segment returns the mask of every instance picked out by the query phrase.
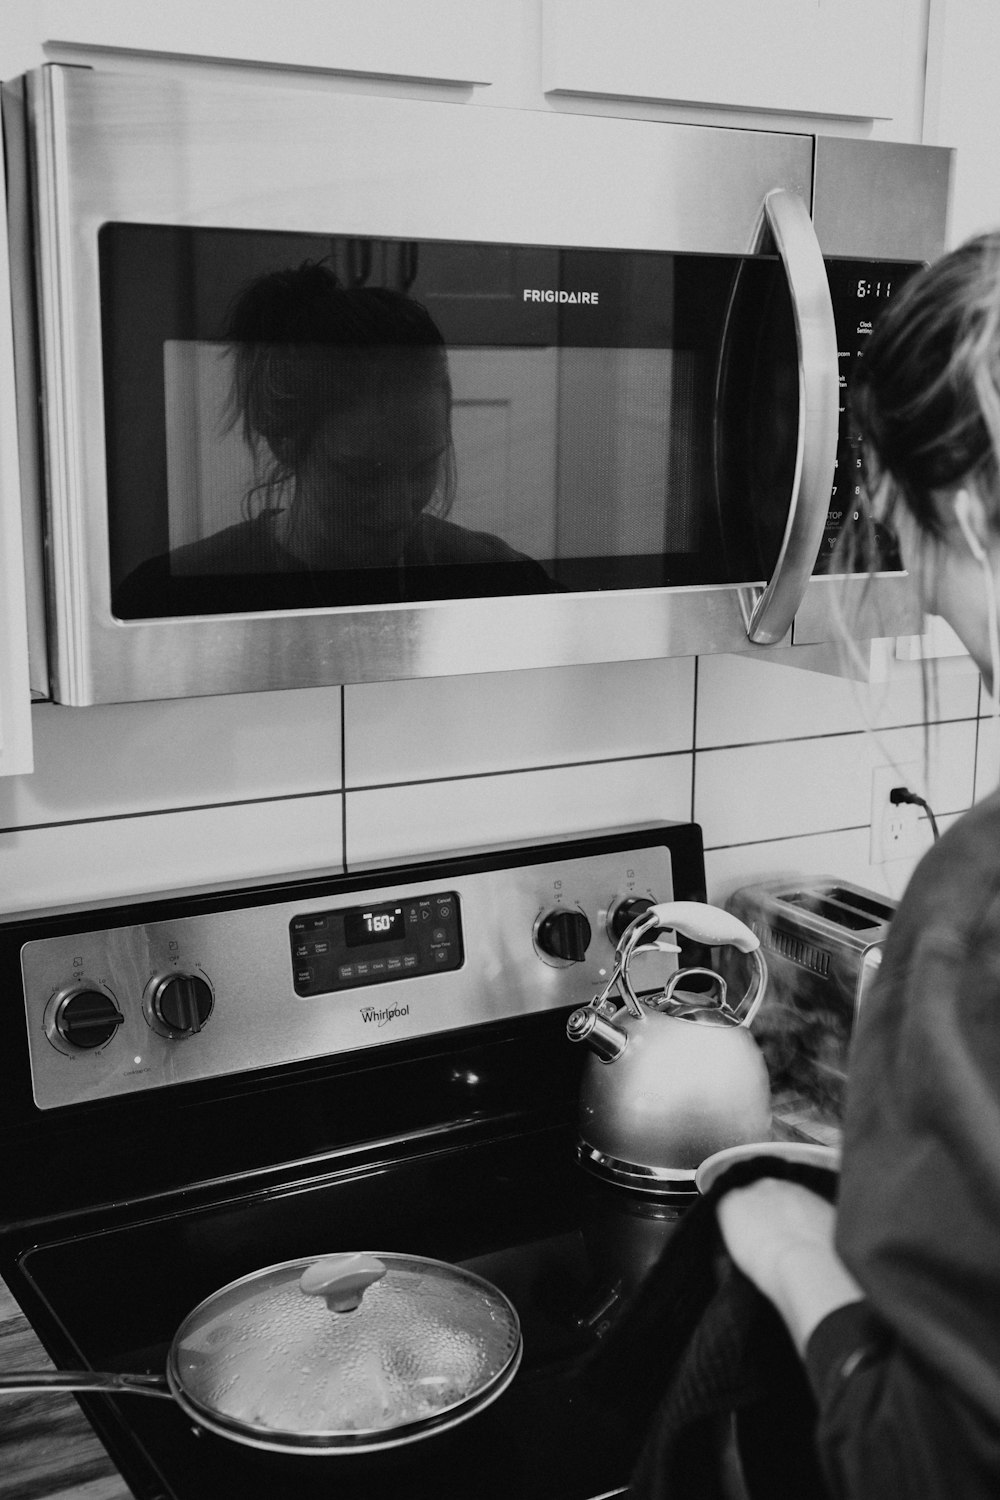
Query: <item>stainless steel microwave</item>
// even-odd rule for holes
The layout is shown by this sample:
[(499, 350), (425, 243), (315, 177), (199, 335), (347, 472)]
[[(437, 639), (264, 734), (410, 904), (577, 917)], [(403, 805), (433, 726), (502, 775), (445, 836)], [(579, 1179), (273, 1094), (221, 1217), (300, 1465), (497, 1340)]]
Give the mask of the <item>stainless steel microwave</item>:
[[(944, 244), (952, 153), (940, 148), (343, 94), (326, 87), (221, 84), (180, 68), (150, 75), (51, 65), (4, 87), (20, 436), (40, 690), (65, 704), (87, 704), (752, 649), (828, 639), (843, 580), (830, 575), (835, 537), (852, 520), (858, 458), (845, 408), (851, 365), (887, 297)], [(889, 539), (854, 628), (873, 636), (917, 630), (915, 605)]]

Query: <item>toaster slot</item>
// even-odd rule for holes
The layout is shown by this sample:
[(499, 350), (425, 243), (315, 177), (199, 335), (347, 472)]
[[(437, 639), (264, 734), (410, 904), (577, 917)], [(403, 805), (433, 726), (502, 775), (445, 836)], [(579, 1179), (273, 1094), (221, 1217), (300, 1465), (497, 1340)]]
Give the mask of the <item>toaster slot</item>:
[(783, 892), (774, 897), (778, 901), (853, 931), (861, 931), (886, 923), (891, 919), (892, 909), (865, 894), (839, 886), (826, 888)]

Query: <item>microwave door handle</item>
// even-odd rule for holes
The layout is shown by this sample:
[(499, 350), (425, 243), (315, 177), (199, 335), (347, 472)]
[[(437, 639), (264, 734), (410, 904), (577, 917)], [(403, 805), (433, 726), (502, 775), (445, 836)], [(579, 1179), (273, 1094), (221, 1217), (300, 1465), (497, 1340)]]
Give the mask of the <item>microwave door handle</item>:
[(788, 282), (793, 311), (797, 350), (799, 407), (796, 458), (787, 519), (778, 557), (771, 577), (763, 589), (741, 590), (747, 636), (754, 644), (769, 645), (782, 641), (790, 628), (811, 577), (821, 543), (831, 500), (838, 438), (839, 379), (838, 352), (832, 300), (821, 250), (808, 212), (799, 195), (783, 188), (769, 192), (764, 201), (764, 218), (772, 236)]

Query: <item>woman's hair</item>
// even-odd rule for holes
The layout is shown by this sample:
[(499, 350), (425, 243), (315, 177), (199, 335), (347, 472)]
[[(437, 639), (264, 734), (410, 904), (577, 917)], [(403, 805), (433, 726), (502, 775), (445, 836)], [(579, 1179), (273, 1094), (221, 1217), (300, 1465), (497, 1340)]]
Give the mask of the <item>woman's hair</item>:
[[(229, 427), (239, 427), (253, 456), (258, 480), (254, 490), (273, 497), (302, 471), (318, 433), (333, 413), (377, 405), (388, 396), (439, 389), (450, 411), (452, 392), (444, 337), (424, 307), (403, 293), (380, 287), (343, 287), (327, 265), (307, 261), (297, 267), (273, 272), (254, 280), (237, 297), (230, 308), (224, 333), (234, 365), (229, 402)], [(437, 508), (443, 512), (450, 508), (454, 489), (454, 455), (449, 444)]]
[(983, 496), (994, 501), (993, 522), (1000, 531), (1000, 254), (1000, 231), (976, 237), (912, 277), (881, 314), (853, 374), (850, 396), (852, 415), (862, 441), (868, 495), (882, 512), (879, 518), (891, 521), (892, 508), (901, 500), (924, 532), (939, 536), (942, 527), (935, 494), (978, 481)]

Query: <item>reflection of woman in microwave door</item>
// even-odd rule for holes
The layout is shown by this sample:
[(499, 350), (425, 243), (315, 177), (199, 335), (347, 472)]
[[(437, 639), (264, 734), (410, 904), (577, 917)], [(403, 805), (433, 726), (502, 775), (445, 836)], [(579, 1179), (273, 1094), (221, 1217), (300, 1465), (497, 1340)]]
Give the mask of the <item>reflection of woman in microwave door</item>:
[(307, 263), (298, 268), (270, 273), (251, 284), (234, 303), (226, 335), (234, 359), (230, 416), (253, 456), (256, 481), (247, 496), (244, 520), (140, 568), (124, 586), (126, 596), (166, 589), (170, 613), (195, 605), (211, 579), (223, 595), (209, 607), (249, 608), (428, 597), (458, 589), (461, 594), (537, 591), (552, 586), (542, 568), (490, 533), (468, 530), (446, 519), (456, 489), (451, 427), (451, 385), (444, 339), (424, 307), (401, 293), (374, 287), (344, 288), (324, 265)]

